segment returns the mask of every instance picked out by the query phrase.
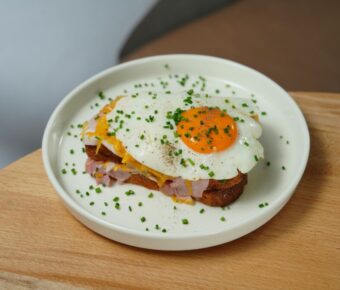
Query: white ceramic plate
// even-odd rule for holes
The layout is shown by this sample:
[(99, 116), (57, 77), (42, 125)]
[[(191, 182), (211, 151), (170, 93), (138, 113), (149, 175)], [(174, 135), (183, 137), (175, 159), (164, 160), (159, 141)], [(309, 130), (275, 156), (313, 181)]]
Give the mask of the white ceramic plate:
[[(293, 99), (279, 86), (271, 80), (257, 71), (231, 61), (208, 56), (190, 55), (166, 55), (141, 59), (116, 66), (101, 73), (84, 82), (65, 97), (53, 113), (47, 125), (42, 144), (44, 165), (49, 178), (59, 195), (73, 215), (86, 226), (98, 233), (113, 240), (130, 245), (149, 249), (168, 250), (184, 250), (208, 247), (224, 243), (238, 238), (258, 228), (274, 216), (290, 198), (303, 174), (309, 155), (309, 133), (304, 117)], [(153, 198), (148, 197), (150, 191), (138, 186), (128, 185), (118, 185), (108, 188), (98, 187), (89, 175), (83, 174), (86, 157), (82, 150), (82, 144), (79, 138), (80, 128), (76, 125), (81, 124), (92, 116), (111, 98), (124, 93), (132, 93), (138, 91), (161, 90), (182, 91), (189, 88), (200, 89), (199, 76), (204, 76), (208, 80), (204, 91), (215, 95), (253, 98), (265, 115), (260, 115), (263, 128), (263, 134), (260, 140), (265, 150), (265, 158), (250, 172), (248, 183), (244, 192), (238, 200), (227, 208), (214, 208), (197, 203), (193, 206), (175, 203), (168, 197), (156, 191), (153, 192)], [(187, 74), (189, 78), (184, 87), (177, 82)], [(120, 209), (115, 208), (114, 197), (119, 197)], [(98, 97), (98, 91), (103, 91), (106, 97), (104, 100)], [(130, 189), (134, 191), (134, 195), (128, 196), (124, 193)], [(189, 224), (183, 224), (182, 219), (187, 219)], [(145, 222), (140, 221), (145, 216)]]

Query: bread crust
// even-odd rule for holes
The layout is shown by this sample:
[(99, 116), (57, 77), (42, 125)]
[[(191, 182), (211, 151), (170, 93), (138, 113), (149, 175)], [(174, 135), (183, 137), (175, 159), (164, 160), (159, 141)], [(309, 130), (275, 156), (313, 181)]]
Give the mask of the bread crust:
[[(210, 179), (207, 189), (203, 193), (201, 198), (197, 198), (195, 199), (207, 205), (212, 206), (218, 206), (222, 207), (228, 205), (238, 199), (242, 193), (247, 182), (247, 174), (239, 172), (237, 176), (233, 178), (225, 180), (218, 180)], [(104, 146), (101, 146), (97, 153), (96, 146), (86, 145), (85, 150), (88, 157), (96, 161), (101, 161), (105, 162), (110, 161), (117, 163), (121, 163), (121, 158), (113, 153)], [(154, 181), (140, 174), (133, 174), (124, 182), (142, 186), (151, 190), (159, 190), (158, 184)]]
[(87, 156), (93, 160), (97, 161), (101, 161), (105, 162), (109, 161), (120, 164), (122, 159), (118, 156), (114, 154), (108, 149), (104, 146), (100, 146), (100, 147), (97, 153), (97, 146), (93, 146), (87, 145), (86, 144), (85, 149)]

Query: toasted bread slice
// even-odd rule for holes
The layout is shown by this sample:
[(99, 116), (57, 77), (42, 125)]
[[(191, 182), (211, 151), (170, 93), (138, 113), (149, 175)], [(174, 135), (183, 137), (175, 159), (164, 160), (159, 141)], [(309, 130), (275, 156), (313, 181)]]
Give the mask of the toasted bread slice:
[[(231, 179), (223, 180), (218, 180), (210, 179), (207, 189), (203, 193), (202, 198), (195, 198), (199, 201), (210, 206), (219, 206), (223, 207), (235, 201), (242, 193), (247, 182), (247, 175), (240, 172), (237, 176)], [(105, 162), (110, 161), (117, 163), (121, 163), (122, 159), (118, 156), (114, 154), (104, 146), (101, 146), (97, 153), (96, 146), (85, 145), (85, 147), (88, 157), (96, 161), (101, 161)], [(154, 181), (141, 174), (133, 174), (124, 182), (141, 186), (153, 190), (159, 190), (158, 184)]]

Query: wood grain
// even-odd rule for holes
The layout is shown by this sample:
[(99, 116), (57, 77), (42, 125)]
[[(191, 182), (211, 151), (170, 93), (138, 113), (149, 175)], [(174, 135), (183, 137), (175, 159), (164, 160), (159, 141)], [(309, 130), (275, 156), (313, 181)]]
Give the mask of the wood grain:
[[(209, 249), (181, 252), (162, 252), (138, 249), (113, 242), (98, 235), (84, 227), (67, 212), (45, 175), (39, 150), (19, 160), (0, 171), (0, 272), (0, 288), (5, 289), (9, 284), (11, 289), (20, 288), (22, 281), (32, 281), (35, 288), (44, 289), (55, 283), (70, 287), (146, 289), (340, 289), (340, 158), (340, 94), (312, 93), (292, 93), (294, 97), (301, 107), (306, 117), (311, 132), (311, 154), (305, 174), (292, 199), (276, 217), (255, 232), (233, 242)], [(26, 288), (33, 288), (29, 283)]]

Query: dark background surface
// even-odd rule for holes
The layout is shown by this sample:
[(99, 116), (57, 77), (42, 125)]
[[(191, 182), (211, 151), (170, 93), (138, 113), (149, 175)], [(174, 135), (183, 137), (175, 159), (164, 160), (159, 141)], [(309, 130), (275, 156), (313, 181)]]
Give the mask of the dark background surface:
[[(163, 18), (166, 23), (168, 17), (162, 15), (174, 14), (173, 10), (160, 3), (152, 10), (131, 36), (122, 52), (122, 61), (153, 55), (173, 53), (191, 53), (213, 55), (233, 60), (252, 67), (267, 75), (288, 90), (297, 91), (315, 91), (340, 92), (340, 0), (297, 0), (293, 1), (273, 0), (236, 0), (229, 3), (209, 14), (179, 27), (169, 30), (163, 35), (151, 40), (153, 33), (155, 38), (161, 28), (157, 27), (154, 32), (145, 33), (144, 44), (138, 47), (144, 40), (140, 33), (152, 29), (151, 22), (156, 28), (158, 20)], [(175, 11), (181, 12), (175, 6)]]

